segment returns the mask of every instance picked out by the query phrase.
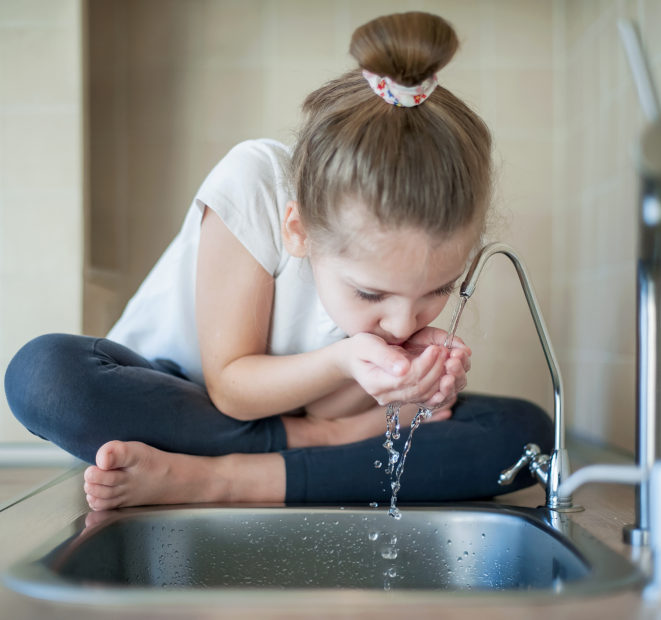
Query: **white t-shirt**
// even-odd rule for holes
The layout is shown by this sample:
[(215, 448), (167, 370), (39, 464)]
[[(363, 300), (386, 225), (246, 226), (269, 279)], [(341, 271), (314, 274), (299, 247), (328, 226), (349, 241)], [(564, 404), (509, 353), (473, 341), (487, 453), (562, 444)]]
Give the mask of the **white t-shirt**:
[[(274, 355), (294, 354), (319, 349), (346, 336), (328, 316), (319, 299), (308, 260), (291, 257), (284, 248), (281, 233), (281, 226), (287, 202), (293, 199), (287, 176), (290, 159), (290, 149), (275, 141), (263, 139), (247, 141), (237, 145), (215, 166), (201, 186), (190, 207), (181, 229), (128, 304), (121, 317), (108, 334), (108, 338), (130, 348), (148, 359), (164, 358), (176, 362), (188, 378), (204, 385), (195, 316), (195, 294), (196, 266), (202, 214), (206, 205), (221, 217), (225, 224), (269, 274), (273, 275), (275, 283), (268, 352)], [(227, 291), (226, 303), (232, 303), (232, 291)]]

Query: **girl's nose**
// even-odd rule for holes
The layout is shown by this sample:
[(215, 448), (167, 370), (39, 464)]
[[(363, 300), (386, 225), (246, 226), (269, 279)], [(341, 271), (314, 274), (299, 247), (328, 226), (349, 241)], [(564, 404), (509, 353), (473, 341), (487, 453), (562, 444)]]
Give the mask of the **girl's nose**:
[(417, 331), (417, 317), (413, 312), (409, 311), (386, 315), (383, 317), (380, 323), (382, 330), (391, 336), (393, 340), (400, 341), (408, 339), (411, 335)]

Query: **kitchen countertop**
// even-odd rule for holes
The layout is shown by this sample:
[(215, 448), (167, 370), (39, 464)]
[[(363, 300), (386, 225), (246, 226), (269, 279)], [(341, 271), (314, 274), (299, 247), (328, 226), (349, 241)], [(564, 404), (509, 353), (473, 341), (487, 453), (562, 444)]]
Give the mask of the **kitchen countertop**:
[[(0, 583), (0, 607), (3, 617), (18, 619), (45, 617), (54, 620), (141, 618), (281, 618), (338, 617), (373, 618), (398, 617), (403, 613), (422, 617), (470, 620), (483, 618), (517, 620), (533, 616), (537, 619), (582, 619), (597, 618), (661, 620), (661, 604), (650, 606), (644, 604), (636, 591), (621, 591), (612, 594), (577, 598), (519, 597), (502, 593), (476, 597), (442, 597), (441, 604), (384, 594), (383, 604), (366, 603), (348, 591), (334, 591), (328, 599), (310, 604), (308, 598), (274, 605), (267, 594), (256, 596), (252, 593), (223, 602), (223, 608), (168, 605), (168, 607), (122, 606), (93, 607), (36, 600), (17, 594)], [(29, 494), (24, 499), (0, 506), (0, 527), (1, 545), (0, 572), (89, 511), (82, 490), (82, 468), (78, 467), (56, 477), (39, 492)], [(576, 492), (574, 502), (585, 507), (585, 511), (571, 514), (572, 519), (614, 550), (629, 558), (636, 552), (621, 541), (622, 526), (633, 521), (634, 490), (629, 487), (603, 484), (585, 486)], [(544, 502), (542, 487), (533, 487), (496, 498), (495, 503), (533, 507)]]

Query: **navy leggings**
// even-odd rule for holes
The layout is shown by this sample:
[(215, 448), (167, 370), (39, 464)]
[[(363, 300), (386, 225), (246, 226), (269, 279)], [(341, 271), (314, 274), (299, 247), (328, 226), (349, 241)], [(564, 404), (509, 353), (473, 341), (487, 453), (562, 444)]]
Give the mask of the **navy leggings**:
[[(281, 452), (286, 464), (286, 502), (291, 503), (357, 502), (388, 501), (391, 487), (382, 468), (374, 468), (374, 461), (387, 461), (382, 436), (339, 446), (286, 449), (286, 434), (279, 415), (245, 423), (226, 416), (215, 408), (203, 387), (183, 377), (178, 366), (167, 360), (147, 360), (129, 349), (107, 339), (51, 333), (30, 341), (15, 355), (6, 372), (5, 387), (8, 402), (16, 418), (33, 434), (51, 441), (84, 461), (94, 462), (96, 450), (111, 439), (140, 441), (165, 451), (212, 456), (233, 453)], [(400, 493), (401, 502), (429, 502), (484, 498), (533, 484), (528, 472), (522, 472), (510, 487), (497, 486), (498, 472), (516, 462), (526, 443), (535, 442), (545, 451), (552, 449), (553, 433), (551, 421), (541, 409), (526, 400), (467, 394), (460, 396), (450, 420), (423, 424), (416, 432), (407, 460)], [(402, 445), (407, 433), (402, 432)]]

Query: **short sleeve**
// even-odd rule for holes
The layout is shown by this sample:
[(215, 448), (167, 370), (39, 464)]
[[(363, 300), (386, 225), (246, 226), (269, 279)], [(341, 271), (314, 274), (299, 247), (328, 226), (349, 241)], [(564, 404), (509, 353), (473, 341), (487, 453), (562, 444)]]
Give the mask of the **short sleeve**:
[(214, 211), (231, 231), (268, 273), (275, 275), (280, 267), (283, 253), (281, 225), (287, 201), (291, 199), (288, 181), (289, 152), (284, 145), (270, 140), (252, 140), (237, 144), (212, 170), (199, 189), (195, 201), (202, 211), (205, 204)]

